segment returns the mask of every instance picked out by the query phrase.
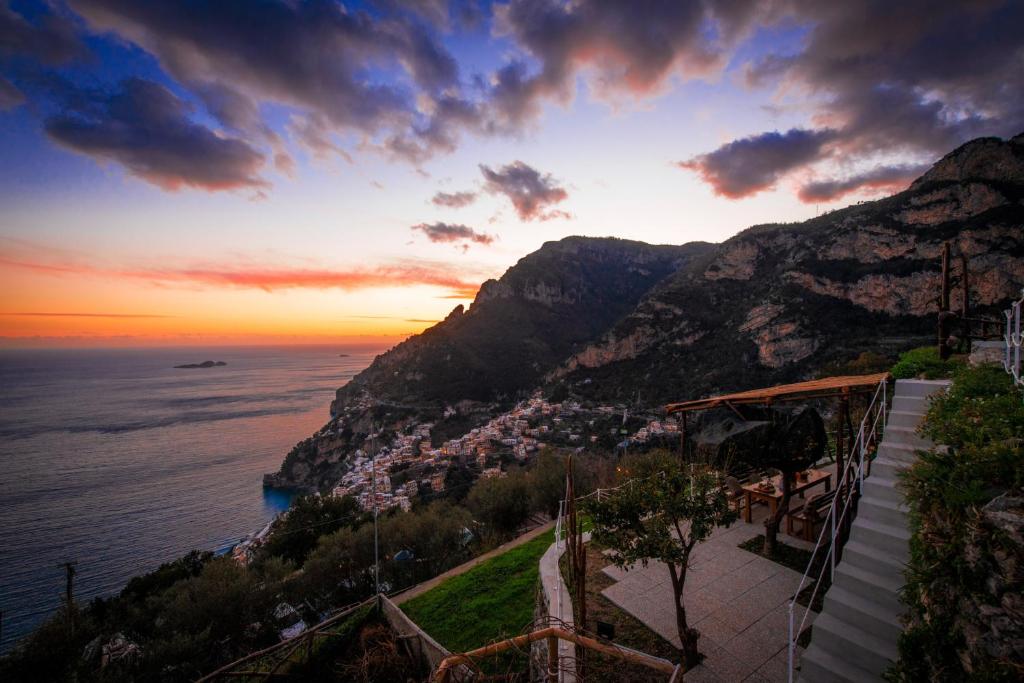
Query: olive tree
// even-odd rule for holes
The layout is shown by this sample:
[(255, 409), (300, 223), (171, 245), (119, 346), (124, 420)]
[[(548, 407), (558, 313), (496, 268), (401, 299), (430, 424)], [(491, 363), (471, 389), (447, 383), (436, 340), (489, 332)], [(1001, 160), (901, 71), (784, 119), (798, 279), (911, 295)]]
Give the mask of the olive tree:
[(683, 592), (692, 551), (698, 543), (708, 538), (717, 527), (730, 525), (738, 516), (731, 508), (724, 491), (722, 472), (702, 464), (680, 464), (677, 460), (665, 458), (660, 472), (631, 482), (599, 501), (593, 498), (587, 500), (584, 507), (593, 522), (592, 539), (611, 551), (609, 559), (621, 569), (639, 562), (645, 566), (651, 561), (660, 561), (668, 566), (673, 590), (677, 629), (687, 670), (697, 664), (701, 658), (698, 649), (699, 632), (688, 624)]

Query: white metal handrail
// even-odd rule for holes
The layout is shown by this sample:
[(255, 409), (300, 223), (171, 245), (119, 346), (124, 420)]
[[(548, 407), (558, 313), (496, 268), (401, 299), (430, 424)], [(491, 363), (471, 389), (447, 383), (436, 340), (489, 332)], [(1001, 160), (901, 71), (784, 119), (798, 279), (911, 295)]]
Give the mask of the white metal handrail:
[[(879, 384), (860, 424), (857, 436), (851, 447), (841, 475), (836, 479), (836, 493), (829, 508), (825, 524), (820, 532), (807, 567), (788, 605), (788, 682), (793, 683), (796, 641), (803, 629), (815, 599), (822, 585), (825, 569), (830, 570), (830, 580), (834, 580), (837, 557), (837, 537), (849, 511), (855, 494), (863, 487), (869, 444), (874, 443), (880, 426), (883, 433), (886, 425), (887, 380), (883, 379)], [(814, 579), (815, 583), (798, 628), (795, 622), (795, 607), (799, 596), (809, 582), (815, 561), (823, 547), (826, 538), (829, 539), (825, 557), (827, 561)], [(851, 482), (850, 486), (843, 487), (847, 481)]]
[(1005, 311), (1006, 327), (1004, 336), (1005, 346), (1004, 369), (1010, 374), (1017, 385), (1024, 387), (1024, 378), (1021, 367), (1021, 354), (1022, 339), (1021, 328), (1022, 306), (1024, 306), (1024, 289), (1022, 289), (1022, 299), (1012, 303), (1010, 308)]

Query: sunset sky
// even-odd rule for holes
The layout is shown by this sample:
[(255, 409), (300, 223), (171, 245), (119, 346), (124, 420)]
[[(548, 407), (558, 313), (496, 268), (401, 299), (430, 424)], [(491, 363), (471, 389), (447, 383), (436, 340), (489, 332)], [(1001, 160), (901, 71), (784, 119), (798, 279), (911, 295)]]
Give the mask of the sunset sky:
[(398, 339), (424, 329), (543, 242), (571, 235), (614, 236), (660, 243), (722, 240), (755, 223), (802, 220), (832, 208), (898, 191), (957, 144), (982, 135), (1010, 136), (1024, 131), (1024, 2), (713, 2), (408, 1), (350, 2), (287, 0), (77, 0), (0, 2), (0, 346), (332, 342)]

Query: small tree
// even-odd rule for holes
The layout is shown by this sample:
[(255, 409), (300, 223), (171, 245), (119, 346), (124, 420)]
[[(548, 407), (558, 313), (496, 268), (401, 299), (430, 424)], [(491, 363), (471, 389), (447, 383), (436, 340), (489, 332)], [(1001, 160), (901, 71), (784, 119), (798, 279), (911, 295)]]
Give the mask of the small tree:
[(584, 507), (593, 521), (592, 539), (612, 551), (610, 558), (615, 565), (622, 568), (639, 562), (645, 566), (652, 560), (664, 562), (669, 568), (674, 597), (677, 627), (687, 670), (697, 665), (701, 658), (698, 649), (699, 632), (688, 625), (683, 594), (691, 553), (696, 544), (708, 538), (717, 526), (729, 526), (738, 516), (731, 508), (724, 491), (722, 473), (703, 464), (684, 464), (665, 458), (663, 472), (636, 480), (601, 500), (589, 499)]

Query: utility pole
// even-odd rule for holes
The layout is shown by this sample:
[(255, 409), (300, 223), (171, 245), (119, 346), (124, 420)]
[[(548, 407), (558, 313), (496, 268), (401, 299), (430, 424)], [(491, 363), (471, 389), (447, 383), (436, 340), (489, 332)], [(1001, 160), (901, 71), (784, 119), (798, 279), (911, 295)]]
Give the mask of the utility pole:
[(67, 561), (58, 565), (65, 569), (66, 577), (66, 611), (67, 621), (70, 629), (73, 635), (74, 627), (74, 617), (73, 613), (74, 609), (73, 594), (73, 582), (76, 571), (77, 562), (73, 561)]
[(378, 515), (376, 469), (375, 461), (377, 452), (376, 447), (376, 429), (375, 425), (371, 425), (373, 432), (371, 436), (371, 453), (372, 485), (373, 489), (372, 493), (374, 525), (374, 561), (375, 595), (379, 596), (380, 592), (379, 575), (379, 554), (378, 531)]

